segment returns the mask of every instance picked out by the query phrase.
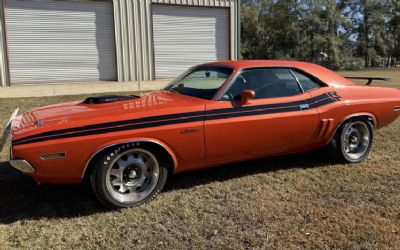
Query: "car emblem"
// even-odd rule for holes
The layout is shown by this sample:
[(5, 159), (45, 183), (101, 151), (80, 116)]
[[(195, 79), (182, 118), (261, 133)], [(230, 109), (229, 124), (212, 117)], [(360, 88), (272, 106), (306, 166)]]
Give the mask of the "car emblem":
[(181, 134), (184, 134), (195, 133), (199, 131), (199, 129), (195, 128), (191, 128), (189, 129), (185, 129), (181, 130)]

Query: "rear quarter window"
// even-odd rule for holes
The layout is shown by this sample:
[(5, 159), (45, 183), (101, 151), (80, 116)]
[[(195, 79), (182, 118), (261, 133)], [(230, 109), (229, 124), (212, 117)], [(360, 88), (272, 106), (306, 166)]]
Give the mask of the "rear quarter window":
[(295, 70), (292, 71), (295, 76), (296, 76), (304, 91), (307, 91), (315, 89), (322, 87), (321, 86), (318, 82), (307, 76)]

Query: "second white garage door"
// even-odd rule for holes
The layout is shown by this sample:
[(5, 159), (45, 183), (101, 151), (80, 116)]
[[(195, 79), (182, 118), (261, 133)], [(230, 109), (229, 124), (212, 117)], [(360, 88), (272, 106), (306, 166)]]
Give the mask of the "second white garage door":
[(5, 12), (6, 16), (7, 38), (11, 84), (76, 81), (116, 80), (116, 61), (113, 10), (112, 1), (74, 1), (62, 0), (58, 1), (50, 0), (7, 0)]
[(184, 7), (180, 6), (153, 5), (153, 34), (154, 40), (155, 70), (157, 78), (169, 78), (174, 77), (184, 72), (187, 68), (204, 62), (229, 59), (230, 45), (229, 34), (230, 36), (229, 9), (227, 8)]

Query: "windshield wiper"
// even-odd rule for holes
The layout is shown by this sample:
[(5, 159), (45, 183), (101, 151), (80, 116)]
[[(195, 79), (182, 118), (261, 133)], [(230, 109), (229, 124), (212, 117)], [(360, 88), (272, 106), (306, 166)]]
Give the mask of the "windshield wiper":
[(169, 91), (173, 93), (178, 93), (179, 95), (179, 92), (173, 88), (172, 88), (167, 91)]

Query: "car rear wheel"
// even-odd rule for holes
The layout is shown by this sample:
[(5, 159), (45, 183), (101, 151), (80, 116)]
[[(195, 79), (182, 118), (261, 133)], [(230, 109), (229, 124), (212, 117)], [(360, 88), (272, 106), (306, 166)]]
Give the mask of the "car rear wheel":
[(355, 120), (350, 120), (344, 123), (338, 130), (331, 141), (329, 145), (329, 151), (332, 156), (337, 160), (341, 162), (348, 163), (357, 163), (361, 162), (366, 159), (368, 155), (372, 145), (373, 139), (373, 127), (370, 121), (366, 119), (359, 119)]
[(91, 185), (93, 190), (98, 198), (106, 207), (114, 209), (131, 207), (143, 204), (152, 200), (160, 193), (164, 186), (167, 178), (168, 172), (156, 155), (148, 149), (135, 147), (132, 148), (128, 143), (106, 153), (99, 157), (96, 166), (91, 175)]

